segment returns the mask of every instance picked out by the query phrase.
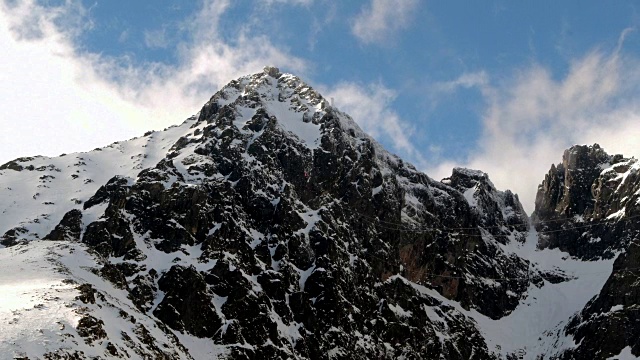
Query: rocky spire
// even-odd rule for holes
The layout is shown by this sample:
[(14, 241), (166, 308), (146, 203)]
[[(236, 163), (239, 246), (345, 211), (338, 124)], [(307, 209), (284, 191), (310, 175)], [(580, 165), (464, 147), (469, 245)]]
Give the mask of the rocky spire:
[[(608, 155), (597, 143), (591, 146), (583, 145), (575, 145), (564, 152), (562, 163), (552, 166), (538, 190), (533, 217), (537, 230), (544, 233), (539, 242), (540, 247), (559, 248), (573, 255), (593, 259), (612, 256), (615, 251), (625, 247), (629, 239), (619, 234), (615, 220), (633, 212), (636, 207), (632, 200), (637, 197), (636, 191), (638, 186), (635, 180), (636, 159), (626, 159), (621, 155)], [(601, 226), (588, 227), (589, 223), (604, 222)]]

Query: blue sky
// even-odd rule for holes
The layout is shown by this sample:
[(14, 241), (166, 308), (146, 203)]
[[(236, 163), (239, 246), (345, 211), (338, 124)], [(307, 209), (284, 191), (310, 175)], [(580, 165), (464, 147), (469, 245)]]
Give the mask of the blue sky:
[(527, 210), (532, 210), (536, 187), (551, 164), (559, 162), (564, 148), (576, 143), (600, 143), (608, 151), (638, 156), (637, 141), (640, 129), (639, 83), (640, 35), (636, 29), (640, 18), (634, 1), (599, 2), (577, 1), (554, 2), (373, 0), (359, 1), (295, 0), (108, 1), (104, 0), (4, 0), (0, 9), (0, 42), (3, 67), (0, 111), (3, 139), (0, 145), (0, 164), (19, 156), (84, 151), (175, 124), (194, 113), (218, 89), (234, 77), (258, 71), (267, 63), (300, 76), (328, 97), (334, 97), (338, 108), (351, 114), (360, 125), (387, 147), (438, 180), (450, 173), (452, 166), (466, 166), (486, 170), (499, 188), (510, 188), (519, 193)]

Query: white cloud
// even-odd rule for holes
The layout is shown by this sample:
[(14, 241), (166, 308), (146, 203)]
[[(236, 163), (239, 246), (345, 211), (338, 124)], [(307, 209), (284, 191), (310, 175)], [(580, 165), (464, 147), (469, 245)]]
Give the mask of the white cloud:
[(363, 8), (354, 20), (352, 27), (352, 32), (358, 39), (364, 43), (383, 43), (392, 39), (395, 33), (408, 27), (412, 19), (412, 13), (419, 4), (418, 0), (399, 0), (395, 1), (381, 0), (372, 0), (370, 5)]
[(3, 65), (0, 80), (6, 86), (0, 87), (0, 127), (3, 133), (3, 140), (0, 144), (0, 163), (22, 156), (39, 154), (57, 155), (63, 152), (89, 150), (97, 146), (139, 135), (147, 130), (162, 128), (179, 122), (198, 111), (201, 105), (220, 87), (233, 78), (252, 72), (260, 71), (265, 64), (271, 64), (297, 72), (304, 72), (307, 67), (304, 61), (274, 47), (266, 37), (241, 33), (230, 45), (218, 37), (218, 20), (228, 7), (230, 2), (213, 0), (206, 3), (190, 24), (194, 42), (179, 45), (179, 64), (175, 66), (152, 63), (134, 67), (126, 58), (119, 59), (107, 58), (100, 55), (80, 52), (73, 39), (87, 28), (82, 21), (84, 14), (79, 3), (68, 1), (56, 8), (43, 8), (31, 0), (0, 3), (0, 61)]
[(418, 167), (425, 164), (421, 154), (413, 145), (410, 137), (414, 130), (409, 124), (402, 120), (398, 114), (392, 108), (392, 104), (396, 97), (396, 92), (379, 84), (364, 86), (347, 82), (339, 84), (332, 89), (322, 91), (326, 98), (334, 98), (336, 107), (352, 116), (362, 128), (367, 133), (381, 142), (392, 146), (392, 150), (398, 152), (402, 156), (406, 156), (409, 161), (415, 162)]
[[(599, 143), (610, 154), (621, 153), (627, 156), (639, 156), (640, 150), (637, 145), (640, 138), (640, 105), (637, 101), (640, 91), (640, 60), (622, 56), (617, 48), (612, 54), (601, 51), (593, 51), (572, 62), (568, 72), (561, 79), (554, 79), (549, 70), (537, 65), (522, 70), (509, 82), (493, 87), (484, 85), (487, 90), (483, 92), (488, 104), (483, 120), (483, 131), (476, 152), (472, 153), (466, 161), (448, 161), (426, 171), (438, 179), (449, 175), (453, 166), (464, 166), (484, 170), (499, 188), (510, 188), (518, 193), (527, 211), (532, 212), (538, 184), (542, 181), (551, 164), (560, 162), (563, 150), (574, 144), (588, 144)], [(620, 37), (627, 36), (627, 30)]]
[(484, 71), (477, 72), (469, 73), (464, 73), (456, 79), (451, 81), (441, 82), (437, 83), (433, 85), (433, 90), (439, 92), (450, 93), (455, 91), (460, 88), (468, 89), (470, 88), (477, 87), (481, 89), (486, 88), (489, 84), (489, 79), (487, 73)]

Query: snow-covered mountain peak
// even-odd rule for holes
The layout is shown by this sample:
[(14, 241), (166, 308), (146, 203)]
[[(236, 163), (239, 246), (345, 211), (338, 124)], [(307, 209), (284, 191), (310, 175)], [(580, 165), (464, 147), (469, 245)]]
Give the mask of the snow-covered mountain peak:
[[(455, 168), (450, 177), (437, 182), (386, 150), (361, 130), (349, 115), (330, 105), (321, 95), (297, 77), (267, 66), (262, 72), (234, 80), (212, 96), (199, 113), (176, 126), (91, 151), (55, 157), (19, 158), (0, 167), (0, 269), (0, 288), (21, 296), (9, 302), (0, 297), (0, 316), (11, 328), (0, 336), (0, 355), (34, 358), (291, 359), (441, 358), (466, 359), (556, 358), (564, 351), (587, 348), (575, 339), (594, 336), (584, 324), (600, 321), (593, 313), (622, 313), (638, 296), (631, 275), (607, 279), (613, 268), (638, 268), (638, 253), (622, 253), (640, 231), (630, 220), (637, 213), (640, 182), (638, 162), (588, 147), (568, 149), (565, 163), (552, 168), (541, 188), (551, 216), (531, 228), (516, 194), (498, 190), (483, 171)], [(37, 314), (49, 317), (58, 313), (61, 321), (37, 321)], [(617, 355), (625, 344), (615, 344), (605, 354)], [(569, 254), (557, 249), (572, 236)], [(547, 240), (552, 249), (535, 249), (540, 239)], [(31, 279), (46, 279), (28, 286), (15, 285)], [(10, 272), (21, 265), (23, 273), (15, 278)], [(605, 286), (597, 301), (588, 301)]]
[[(0, 220), (0, 241), (10, 245), (18, 239), (36, 239), (45, 237), (69, 210), (82, 208), (98, 189), (116, 175), (129, 179), (130, 184), (135, 183), (141, 174), (146, 180), (157, 176), (167, 188), (177, 181), (186, 183), (197, 184), (207, 177), (228, 177), (230, 169), (240, 162), (257, 163), (255, 153), (264, 147), (264, 141), (273, 141), (305, 154), (312, 160), (314, 151), (324, 145), (323, 151), (339, 151), (335, 144), (347, 143), (357, 152), (350, 156), (355, 160), (364, 152), (372, 152), (378, 160), (395, 168), (400, 167), (415, 172), (414, 168), (390, 154), (360, 129), (348, 115), (332, 108), (318, 92), (294, 75), (281, 73), (277, 68), (266, 67), (265, 71), (235, 79), (211, 97), (199, 113), (180, 124), (161, 131), (150, 131), (141, 137), (116, 143), (84, 153), (64, 154), (58, 157), (39, 156), (19, 158), (0, 166), (0, 184), (5, 192), (0, 200), (0, 210), (4, 215)], [(305, 169), (299, 168), (300, 175), (304, 175)], [(219, 156), (227, 150), (233, 153)]]
[(223, 112), (227, 109), (233, 111), (233, 125), (240, 129), (242, 133), (258, 132), (263, 129), (247, 125), (256, 115), (277, 119), (276, 124), (285, 131), (293, 135), (308, 148), (313, 149), (320, 145), (321, 129), (321, 123), (329, 107), (328, 102), (317, 92), (299, 78), (291, 74), (283, 74), (275, 67), (266, 67), (263, 72), (245, 76), (232, 81), (215, 94), (205, 105), (200, 113), (199, 121), (205, 120), (210, 123), (216, 120), (211, 118), (211, 114), (217, 113), (218, 109)]
[[(298, 105), (300, 110), (308, 110), (317, 106), (322, 109), (329, 105), (321, 95), (295, 75), (286, 73), (281, 73), (278, 68), (268, 66), (261, 72), (244, 76), (234, 80), (226, 85), (211, 98), (211, 101), (216, 101), (220, 107), (237, 101), (239, 97), (246, 99), (268, 101), (282, 101), (293, 98), (302, 101)], [(259, 99), (255, 98), (257, 95)]]

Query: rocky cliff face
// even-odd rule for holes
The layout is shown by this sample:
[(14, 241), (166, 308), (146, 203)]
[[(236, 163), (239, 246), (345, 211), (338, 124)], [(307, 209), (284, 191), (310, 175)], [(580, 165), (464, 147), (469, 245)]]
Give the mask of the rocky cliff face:
[[(627, 247), (635, 235), (609, 221), (622, 211), (632, 211), (635, 160), (607, 156), (600, 148), (570, 149), (562, 166), (554, 167), (541, 186), (535, 213), (542, 251), (528, 251), (538, 240), (515, 193), (497, 190), (485, 172), (456, 168), (450, 177), (437, 182), (383, 149), (346, 114), (330, 106), (322, 96), (298, 78), (267, 67), (263, 72), (236, 79), (215, 94), (196, 115), (178, 126), (82, 154), (17, 159), (0, 167), (0, 176), (7, 185), (0, 202), (3, 254), (49, 254), (43, 258), (60, 276), (48, 280), (73, 296), (54, 298), (42, 295), (42, 312), (63, 301), (65, 318), (59, 330), (48, 330), (45, 346), (36, 330), (28, 330), (28, 312), (19, 313), (0, 349), (15, 356), (55, 358), (264, 359), (435, 359), (488, 359), (560, 355), (565, 348), (532, 346), (538, 339), (558, 342), (561, 336), (551, 332), (559, 320), (565, 337), (583, 338), (584, 318), (617, 300), (620, 278), (610, 279), (598, 299), (591, 301), (581, 315), (568, 319), (589, 300), (566, 309), (560, 319), (536, 320), (535, 332), (521, 322), (541, 315), (529, 309), (545, 309), (543, 293), (562, 294), (579, 282), (565, 263), (583, 266), (584, 260), (546, 258), (554, 247), (587, 260), (608, 259)], [(603, 244), (578, 236), (568, 224), (602, 224), (587, 230)], [(607, 236), (607, 231), (625, 231), (622, 237)], [(623, 190), (607, 190), (615, 181)]]
[(536, 199), (535, 210), (532, 215), (538, 231), (542, 233), (539, 244), (541, 248), (558, 248), (572, 255), (587, 260), (613, 257), (616, 252), (627, 247), (634, 237), (625, 229), (629, 222), (616, 220), (634, 215), (638, 196), (637, 191), (640, 186), (635, 169), (636, 159), (626, 159), (619, 155), (610, 156), (596, 144), (592, 146), (575, 146), (565, 151), (562, 163), (552, 167), (539, 187)]

